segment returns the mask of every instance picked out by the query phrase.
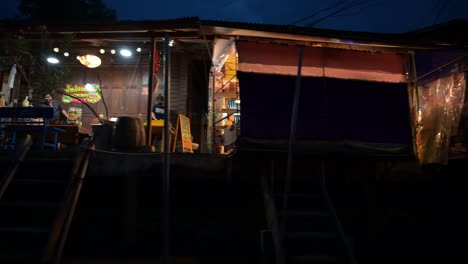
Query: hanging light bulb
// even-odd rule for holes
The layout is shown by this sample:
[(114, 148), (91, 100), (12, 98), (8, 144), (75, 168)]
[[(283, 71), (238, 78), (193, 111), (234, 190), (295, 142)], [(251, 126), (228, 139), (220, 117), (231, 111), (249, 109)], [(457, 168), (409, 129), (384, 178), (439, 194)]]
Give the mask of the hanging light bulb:
[(47, 61), (52, 64), (56, 64), (60, 62), (59, 61), (57, 58), (53, 57), (49, 57), (48, 56)]
[(142, 49), (139, 47), (135, 50), (138, 52), (141, 52)]
[(111, 54), (115, 54), (116, 52), (113, 48), (111, 51)]
[(69, 53), (68, 52), (64, 52), (64, 56), (67, 57), (69, 56)]
[(100, 49), (100, 53), (103, 54), (105, 53), (105, 50), (104, 49)]
[(59, 48), (57, 47), (56, 47), (52, 50), (55, 52), (59, 52)]
[(120, 49), (120, 54), (125, 57), (129, 57), (133, 54), (132, 53), (130, 50), (126, 49), (122, 49), (121, 51)]

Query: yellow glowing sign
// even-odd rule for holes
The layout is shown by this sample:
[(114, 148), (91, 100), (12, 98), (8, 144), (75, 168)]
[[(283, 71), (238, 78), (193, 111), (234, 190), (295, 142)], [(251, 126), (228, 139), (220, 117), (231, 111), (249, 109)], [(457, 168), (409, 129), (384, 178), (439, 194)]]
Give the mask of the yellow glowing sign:
[[(100, 85), (96, 84), (89, 84), (84, 85), (78, 85), (80, 84), (73, 85), (67, 84), (65, 90), (66, 94), (62, 96), (62, 103), (68, 103), (81, 104), (81, 100), (86, 103), (93, 104), (100, 102), (102, 100), (101, 95), (101, 89)], [(79, 100), (75, 98), (81, 99)]]

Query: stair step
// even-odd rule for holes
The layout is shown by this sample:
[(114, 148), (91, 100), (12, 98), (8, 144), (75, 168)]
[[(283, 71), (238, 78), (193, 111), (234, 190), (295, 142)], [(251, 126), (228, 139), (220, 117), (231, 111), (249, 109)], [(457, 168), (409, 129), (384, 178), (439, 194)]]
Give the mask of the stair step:
[[(326, 205), (322, 196), (321, 193), (291, 193), (287, 195), (287, 203), (286, 205), (288, 210), (315, 210), (319, 209), (326, 210)], [(282, 208), (284, 200), (284, 194), (275, 194), (275, 201), (278, 208)]]
[(47, 227), (51, 226), (57, 213), (58, 205), (57, 203), (31, 203), (11, 202), (9, 203), (0, 203), (0, 210), (0, 227), (15, 227), (19, 226), (42, 227)]
[(286, 254), (290, 256), (293, 255), (334, 255), (339, 254), (341, 248), (337, 233), (329, 232), (286, 232), (284, 240), (284, 246)]
[(337, 256), (319, 255), (314, 255), (316, 256), (310, 255), (306, 255), (302, 256), (289, 256), (288, 259), (290, 263), (295, 264), (336, 264), (345, 263), (344, 258), (342, 257)]
[(0, 208), (3, 207), (56, 207), (61, 203), (57, 202), (50, 202), (26, 201), (3, 201), (1, 202), (0, 203)]
[(13, 179), (12, 183), (13, 182), (19, 184), (45, 184), (58, 185), (65, 184), (65, 180), (61, 179), (50, 179), (32, 178), (21, 178), (17, 179)]
[[(319, 198), (321, 197), (321, 193), (317, 193), (299, 192), (292, 192), (288, 193), (288, 198), (300, 198), (304, 199)], [(277, 193), (276, 195), (277, 195), (281, 196), (285, 194), (281, 193)]]
[(74, 161), (70, 159), (49, 159), (46, 158), (42, 159), (26, 159), (20, 166), (15, 177), (16, 179), (25, 178), (52, 179), (68, 179), (72, 171)]
[(0, 228), (0, 256), (30, 256), (34, 255), (43, 250), (51, 230), (44, 228), (40, 228), (22, 227), (20, 228)]
[(5, 264), (14, 264), (35, 263), (39, 263), (40, 255), (39, 251), (35, 252), (26, 253), (22, 252), (18, 252), (15, 254), (11, 254), (7, 255), (3, 254), (0, 255), (0, 263)]
[(0, 230), (0, 232), (5, 233), (47, 233), (51, 230), (48, 228), (43, 228), (25, 227), (1, 227)]
[[(291, 192), (304, 193), (321, 193), (322, 191), (322, 187), (318, 178), (314, 176), (300, 177), (294, 177), (294, 175), (291, 179), (289, 187), (289, 191)], [(274, 183), (274, 191), (280, 193), (284, 191), (284, 187), (286, 183), (286, 179), (276, 179)]]
[(59, 201), (63, 199), (66, 187), (65, 181), (57, 182), (59, 181), (47, 179), (49, 180), (14, 179), (10, 184), (6, 190), (4, 195), (2, 198), (3, 201), (42, 201), (46, 202), (55, 201)]
[(331, 216), (330, 213), (329, 213), (325, 211), (294, 211), (289, 210), (285, 211), (281, 211), (280, 214), (289, 217), (295, 217), (293, 216), (300, 217), (308, 217), (306, 216), (313, 217), (329, 217)]
[(291, 238), (326, 238), (324, 239), (337, 238), (338, 236), (338, 234), (334, 232), (286, 232), (286, 237)]
[[(49, 229), (45, 232), (1, 232), (0, 237), (0, 263), (39, 263), (39, 257), (43, 251), (47, 241), (49, 233)], [(24, 228), (20, 231), (32, 231), (28, 228)]]
[(330, 213), (323, 211), (284, 211), (279, 213), (281, 221), (286, 221), (286, 231), (291, 232), (325, 232), (337, 230), (333, 222)]

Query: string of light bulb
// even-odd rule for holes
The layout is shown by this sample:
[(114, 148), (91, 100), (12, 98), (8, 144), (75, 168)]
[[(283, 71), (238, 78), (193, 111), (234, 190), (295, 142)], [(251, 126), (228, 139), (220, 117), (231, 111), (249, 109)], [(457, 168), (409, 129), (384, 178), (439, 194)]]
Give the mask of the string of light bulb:
[[(78, 55), (76, 58), (80, 63), (86, 67), (91, 68), (95, 68), (100, 66), (102, 62), (101, 58), (98, 56), (91, 53), (83, 55)], [(119, 50), (119, 54), (124, 57), (131, 57), (133, 54), (132, 49), (123, 48)], [(48, 62), (52, 64), (56, 64), (60, 63), (60, 60), (55, 57), (51, 56), (50, 55), (47, 59)], [(59, 53), (60, 52), (60, 48), (56, 47), (52, 49), (55, 53)], [(111, 49), (110, 48), (109, 53), (113, 55), (117, 53), (115, 49)], [(66, 51), (62, 53), (64, 57), (69, 57), (70, 53)], [(101, 48), (99, 51), (100, 54), (104, 54), (107, 52), (106, 50)], [(134, 50), (138, 53), (139, 53), (143, 50), (139, 47), (138, 47)]]

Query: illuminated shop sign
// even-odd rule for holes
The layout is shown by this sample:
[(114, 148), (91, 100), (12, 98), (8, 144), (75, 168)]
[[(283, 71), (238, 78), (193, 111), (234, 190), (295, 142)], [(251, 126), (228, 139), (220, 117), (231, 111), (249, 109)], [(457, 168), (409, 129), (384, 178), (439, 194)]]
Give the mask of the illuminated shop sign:
[(68, 103), (81, 104), (80, 100), (76, 99), (77, 98), (81, 99), (85, 103), (93, 104), (98, 103), (101, 99), (101, 90), (100, 85), (96, 84), (91, 84), (87, 83), (89, 84), (83, 85), (78, 84), (74, 85), (67, 84), (65, 90), (66, 95), (62, 96), (62, 103)]

